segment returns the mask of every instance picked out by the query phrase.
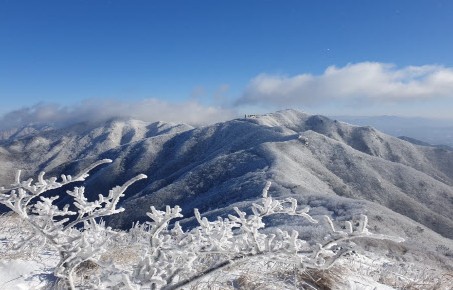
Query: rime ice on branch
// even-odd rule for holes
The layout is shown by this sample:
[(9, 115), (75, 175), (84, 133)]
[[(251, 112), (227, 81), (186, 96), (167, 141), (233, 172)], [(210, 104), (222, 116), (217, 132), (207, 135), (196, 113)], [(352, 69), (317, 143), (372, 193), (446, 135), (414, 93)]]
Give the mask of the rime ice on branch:
[(311, 244), (307, 241), (299, 238), (299, 233), (294, 230), (289, 232), (278, 229), (271, 233), (261, 231), (265, 228), (264, 217), (277, 214), (293, 216), (298, 216), (312, 223), (319, 223), (309, 213), (309, 207), (299, 208), (297, 200), (293, 198), (288, 198), (281, 200), (273, 199), (268, 193), (271, 183), (267, 182), (262, 194), (261, 203), (253, 203), (251, 209), (253, 214), (249, 215), (237, 208), (233, 208), (236, 214), (223, 219), (219, 217), (214, 221), (209, 221), (206, 217), (202, 217), (199, 211), (195, 208), (195, 216), (200, 226), (186, 232), (182, 231), (178, 223), (170, 230), (168, 226), (172, 220), (181, 217), (179, 207), (171, 208), (167, 206), (166, 211), (159, 211), (152, 207), (148, 216), (153, 220), (149, 231), (150, 239), (148, 254), (141, 261), (130, 281), (136, 285), (168, 290), (183, 287), (188, 287), (196, 281), (214, 272), (257, 257), (293, 264), (299, 267), (323, 269), (329, 268), (339, 257), (351, 248), (350, 240), (363, 237), (392, 240), (396, 242), (403, 242), (401, 238), (372, 234), (367, 228), (367, 220), (364, 215), (358, 227), (354, 229), (351, 222), (346, 222), (347, 231), (336, 231), (331, 219), (327, 217), (327, 224), (332, 232), (323, 244)]
[[(66, 193), (72, 198), (72, 207), (66, 205), (61, 208), (54, 204), (59, 196), (43, 197), (43, 193), (51, 189), (55, 189), (76, 181), (84, 181), (90, 171), (100, 165), (112, 162), (105, 159), (95, 163), (74, 177), (62, 175), (60, 182), (55, 178), (44, 179), (44, 172), (39, 175), (37, 182), (33, 183), (32, 179), (21, 181), (19, 170), (14, 184), (8, 189), (0, 188), (0, 202), (6, 205), (28, 223), (39, 237), (59, 252), (60, 260), (53, 273), (62, 280), (63, 288), (75, 289), (78, 285), (75, 276), (75, 270), (84, 262), (90, 260), (102, 266), (99, 273), (89, 279), (85, 287), (96, 289), (163, 289), (168, 290), (188, 287), (196, 281), (223, 269), (248, 262), (256, 257), (269, 261), (277, 261), (303, 268), (325, 269), (330, 267), (343, 254), (353, 246), (351, 240), (364, 237), (378, 239), (386, 239), (398, 242), (404, 241), (399, 238), (371, 233), (367, 227), (367, 219), (364, 215), (356, 228), (350, 221), (346, 222), (345, 230), (337, 230), (332, 220), (326, 216), (326, 226), (332, 231), (322, 242), (314, 243), (300, 238), (297, 231), (284, 231), (278, 228), (266, 231), (263, 218), (273, 215), (283, 215), (299, 217), (313, 224), (320, 223), (309, 214), (309, 207), (299, 207), (297, 200), (293, 198), (275, 199), (268, 194), (271, 185), (268, 181), (263, 189), (261, 201), (252, 204), (249, 213), (234, 207), (234, 214), (211, 221), (201, 215), (196, 208), (194, 212), (199, 225), (189, 230), (184, 231), (176, 220), (182, 217), (181, 208), (167, 206), (164, 212), (152, 206), (147, 214), (152, 221), (144, 225), (137, 224), (125, 235), (127, 240), (131, 243), (133, 232), (138, 238), (138, 242), (144, 249), (144, 254), (139, 262), (126, 269), (100, 263), (100, 254), (107, 249), (107, 245), (117, 233), (111, 231), (99, 222), (99, 218), (124, 211), (116, 206), (130, 184), (147, 177), (141, 173), (125, 183), (110, 190), (107, 196), (100, 195), (96, 201), (90, 201), (86, 198), (84, 187), (76, 187)], [(75, 226), (82, 225), (81, 229)]]
[[(100, 165), (113, 162), (109, 159), (103, 159), (92, 164), (75, 176), (61, 175), (61, 182), (55, 177), (44, 179), (45, 172), (41, 172), (35, 183), (32, 178), (21, 182), (21, 170), (17, 171), (15, 182), (9, 189), (0, 188), (0, 202), (7, 206), (27, 222), (38, 236), (43, 239), (43, 243), (49, 244), (59, 252), (60, 260), (54, 271), (55, 276), (59, 278), (71, 289), (75, 289), (73, 273), (75, 269), (83, 262), (100, 255), (103, 249), (103, 245), (106, 241), (105, 227), (99, 223), (99, 218), (122, 212), (124, 208), (117, 208), (119, 199), (124, 196), (124, 191), (134, 182), (147, 177), (141, 174), (131, 179), (121, 186), (117, 186), (110, 190), (108, 196), (99, 195), (97, 200), (90, 201), (85, 197), (85, 187), (77, 187), (66, 193), (73, 198), (73, 204), (77, 211), (70, 210), (68, 204), (61, 208), (53, 203), (59, 199), (59, 196), (45, 197), (41, 195), (50, 190), (60, 188), (68, 184), (85, 180), (89, 176), (89, 172)], [(78, 224), (84, 224), (81, 230), (75, 228)], [(24, 243), (33, 238), (34, 235), (22, 241)]]

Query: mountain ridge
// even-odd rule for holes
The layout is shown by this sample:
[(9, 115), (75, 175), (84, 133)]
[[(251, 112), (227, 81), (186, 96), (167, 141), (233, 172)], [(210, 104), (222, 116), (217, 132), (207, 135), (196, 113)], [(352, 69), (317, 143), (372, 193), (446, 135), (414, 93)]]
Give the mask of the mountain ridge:
[[(379, 207), (385, 207), (396, 213), (406, 216), (415, 223), (410, 226), (423, 225), (450, 239), (453, 237), (453, 188), (453, 153), (445, 149), (416, 145), (378, 131), (370, 127), (355, 126), (318, 115), (311, 115), (295, 110), (286, 110), (245, 119), (238, 119), (198, 128), (180, 124), (150, 123), (138, 121), (112, 120), (100, 126), (88, 129), (82, 125), (42, 133), (18, 139), (0, 143), (0, 157), (7, 168), (25, 168), (24, 174), (34, 176), (40, 170), (47, 170), (50, 174), (71, 173), (97, 159), (110, 158), (114, 160), (113, 164), (94, 173), (87, 185), (95, 196), (139, 173), (146, 173), (150, 178), (132, 187), (121, 204), (127, 209), (125, 214), (117, 215), (109, 221), (113, 226), (127, 227), (135, 220), (145, 221), (150, 204), (160, 208), (166, 204), (181, 204), (185, 215), (190, 215), (194, 206), (207, 214), (215, 212), (225, 212), (234, 205), (245, 205), (257, 199), (266, 180), (272, 181), (271, 194), (277, 197), (292, 196), (314, 207), (319, 213), (326, 212), (335, 213), (340, 219), (360, 210), (378, 215)], [(0, 180), (4, 185), (7, 181), (7, 174), (2, 174)]]

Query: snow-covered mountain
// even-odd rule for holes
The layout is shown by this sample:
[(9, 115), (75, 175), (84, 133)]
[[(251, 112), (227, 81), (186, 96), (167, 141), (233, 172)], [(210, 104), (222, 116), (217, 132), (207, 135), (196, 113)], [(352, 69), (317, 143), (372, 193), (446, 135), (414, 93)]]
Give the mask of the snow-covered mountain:
[(54, 128), (50, 125), (46, 124), (28, 124), (30, 125), (16, 127), (0, 130), (0, 141), (3, 141), (17, 139), (37, 134), (44, 131), (49, 131), (53, 129)]
[(365, 125), (372, 126), (377, 129), (393, 136), (407, 136), (435, 145), (447, 145), (453, 148), (453, 119), (434, 119), (414, 117), (381, 116), (368, 117), (351, 116), (335, 116), (334, 119), (358, 125)]
[(355, 126), (317, 115), (310, 115), (294, 110), (287, 110), (246, 119), (237, 119), (200, 128), (194, 128), (185, 124), (149, 123), (136, 120), (117, 119), (96, 125), (79, 124), (61, 129), (46, 130), (17, 138), (6, 138), (0, 142), (0, 184), (10, 184), (15, 173), (10, 168), (23, 168), (26, 175), (33, 176), (41, 170), (51, 173), (72, 173), (94, 160), (110, 157), (114, 162), (94, 173), (87, 186), (94, 196), (140, 173), (148, 174), (148, 179), (132, 186), (122, 201), (126, 211), (109, 221), (113, 226), (128, 227), (135, 220), (144, 220), (150, 205), (161, 207), (167, 204), (180, 204), (185, 215), (191, 215), (193, 208), (199, 208), (201, 212), (219, 214), (231, 208), (252, 202), (260, 196), (262, 188), (267, 180), (272, 181), (271, 196), (292, 196), (312, 207), (314, 214), (329, 214), (340, 220), (361, 213), (367, 213), (375, 224), (375, 230), (411, 238), (418, 248), (425, 246), (448, 245), (452, 250), (453, 226), (453, 150), (419, 145), (380, 132), (370, 127)]

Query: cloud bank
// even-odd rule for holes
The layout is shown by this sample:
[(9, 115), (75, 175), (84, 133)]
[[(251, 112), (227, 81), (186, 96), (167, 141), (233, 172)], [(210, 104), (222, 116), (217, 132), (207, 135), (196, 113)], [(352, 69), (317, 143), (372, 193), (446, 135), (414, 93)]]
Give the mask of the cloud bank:
[(4, 129), (18, 127), (28, 124), (33, 124), (50, 123), (57, 126), (64, 126), (80, 122), (97, 122), (117, 117), (124, 118), (132, 118), (150, 122), (159, 121), (181, 123), (185, 123), (193, 125), (202, 125), (227, 120), (233, 118), (235, 114), (233, 110), (217, 107), (209, 106), (205, 106), (194, 100), (177, 103), (171, 103), (156, 99), (147, 99), (135, 102), (129, 101), (103, 100), (88, 100), (76, 105), (68, 107), (55, 104), (49, 104), (43, 103), (13, 111), (6, 114), (0, 118), (0, 129)]
[(139, 101), (99, 100), (87, 100), (72, 106), (62, 106), (58, 104), (42, 103), (13, 111), (0, 117), (0, 130), (20, 127), (31, 123), (38, 124), (51, 124), (55, 126), (64, 126), (80, 122), (98, 122), (116, 117), (131, 118), (152, 122), (157, 121), (184, 123), (197, 126), (228, 120), (243, 114), (275, 110), (281, 108), (308, 108), (320, 114), (341, 115), (359, 113), (363, 115), (392, 114), (446, 116), (450, 118), (453, 101), (453, 68), (436, 65), (410, 66), (400, 68), (394, 65), (375, 62), (364, 62), (349, 64), (343, 67), (329, 66), (320, 76), (308, 73), (292, 76), (262, 74), (253, 78), (235, 100), (224, 97), (230, 86), (224, 85), (218, 89), (211, 99), (214, 103), (223, 105), (215, 106), (203, 105), (196, 97), (205, 93), (203, 87), (197, 88), (189, 100), (181, 102), (169, 102), (154, 98)]
[(343, 67), (329, 66), (322, 75), (304, 74), (288, 77), (290, 76), (261, 74), (251, 80), (241, 97), (237, 100), (236, 105), (272, 105), (276, 106), (305, 105), (317, 105), (332, 101), (354, 104), (379, 103), (402, 103), (414, 101), (428, 101), (441, 98), (453, 98), (453, 69), (435, 65), (411, 66), (399, 68), (394, 65), (375, 62), (363, 62), (354, 64), (349, 64)]

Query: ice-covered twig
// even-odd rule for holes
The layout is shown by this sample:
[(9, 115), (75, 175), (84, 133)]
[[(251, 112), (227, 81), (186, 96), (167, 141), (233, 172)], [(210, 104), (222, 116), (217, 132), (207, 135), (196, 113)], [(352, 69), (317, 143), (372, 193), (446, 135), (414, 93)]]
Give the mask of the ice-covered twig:
[[(31, 226), (33, 230), (59, 252), (60, 260), (54, 271), (55, 275), (66, 282), (68, 288), (75, 289), (73, 277), (74, 269), (83, 262), (100, 255), (106, 240), (104, 226), (97, 223), (99, 218), (122, 212), (123, 208), (117, 208), (119, 201), (128, 187), (139, 180), (146, 178), (145, 174), (141, 174), (110, 190), (108, 196), (99, 195), (98, 200), (90, 201), (85, 197), (85, 187), (76, 187), (71, 191), (67, 191), (68, 196), (73, 197), (73, 204), (77, 211), (70, 210), (70, 205), (66, 205), (61, 208), (55, 204), (60, 196), (41, 196), (47, 191), (59, 188), (72, 182), (84, 181), (91, 170), (103, 164), (112, 163), (111, 159), (103, 159), (92, 164), (73, 177), (69, 175), (61, 175), (61, 182), (55, 177), (44, 179), (45, 173), (41, 172), (34, 184), (32, 178), (21, 182), (21, 170), (17, 172), (14, 185), (8, 189), (1, 188), (0, 201), (16, 213)], [(84, 225), (82, 229), (75, 228), (80, 224)]]
[(318, 243), (312, 257), (313, 261), (317, 268), (330, 268), (338, 258), (349, 250), (349, 245), (346, 243), (352, 240), (360, 238), (369, 238), (381, 240), (389, 240), (398, 243), (404, 242), (404, 239), (400, 237), (371, 233), (367, 227), (368, 223), (368, 217), (365, 215), (361, 215), (361, 218), (357, 227), (353, 228), (351, 221), (346, 221), (346, 231), (337, 230), (334, 225), (330, 217), (324, 216), (332, 234), (329, 241), (323, 244)]
[(120, 198), (124, 196), (125, 190), (131, 185), (139, 180), (147, 178), (147, 176), (143, 174), (140, 174), (135, 177), (129, 180), (121, 186), (117, 186), (110, 190), (108, 196), (99, 195), (97, 200), (93, 202), (88, 202), (84, 194), (84, 188), (75, 188), (74, 191), (67, 191), (68, 195), (73, 196), (74, 198), (74, 204), (78, 209), (79, 216), (73, 221), (67, 224), (64, 228), (64, 230), (74, 227), (74, 226), (87, 220), (94, 219), (122, 212), (125, 209), (121, 208), (116, 208)]
[[(235, 206), (234, 210), (235, 214), (231, 214), (225, 219), (219, 218), (210, 222), (206, 217), (202, 217), (199, 211), (195, 209), (194, 214), (199, 226), (187, 232), (180, 232), (178, 238), (172, 237), (168, 231), (154, 231), (161, 243), (166, 245), (158, 249), (165, 269), (170, 269), (179, 276), (179, 282), (172, 284), (167, 279), (164, 285), (159, 286), (155, 284), (156, 289), (177, 289), (181, 287), (186, 287), (205, 276), (241, 261), (245, 261), (257, 257), (300, 266), (322, 269), (330, 267), (339, 257), (349, 250), (349, 241), (356, 238), (367, 237), (381, 239), (388, 239), (398, 242), (403, 241), (398, 238), (370, 233), (367, 227), (367, 217), (363, 216), (357, 228), (353, 228), (352, 222), (347, 221), (344, 232), (336, 229), (331, 219), (327, 217), (326, 222), (332, 233), (324, 244), (319, 243), (313, 245), (299, 237), (299, 232), (293, 230), (289, 232), (277, 229), (273, 232), (264, 232), (265, 224), (262, 218), (277, 214), (301, 217), (311, 223), (319, 222), (310, 216), (308, 206), (300, 209), (296, 199), (288, 198), (282, 200), (274, 199), (268, 193), (271, 183), (267, 182), (264, 188), (260, 202), (252, 204), (250, 215)], [(168, 257), (183, 257), (193, 252), (198, 253), (194, 260), (190, 260), (190, 267), (184, 264), (173, 264), (173, 260)], [(207, 258), (215, 260), (209, 267), (205, 262)], [(193, 275), (189, 273), (184, 269), (196, 269)], [(169, 274), (162, 273), (162, 278)], [(163, 212), (159, 212), (162, 217)], [(177, 267), (181, 267), (179, 272)], [(166, 216), (171, 219), (170, 215)]]

